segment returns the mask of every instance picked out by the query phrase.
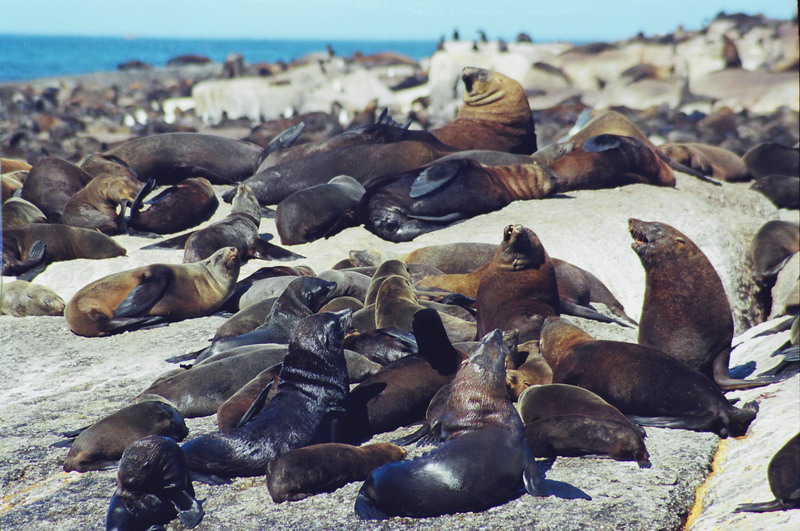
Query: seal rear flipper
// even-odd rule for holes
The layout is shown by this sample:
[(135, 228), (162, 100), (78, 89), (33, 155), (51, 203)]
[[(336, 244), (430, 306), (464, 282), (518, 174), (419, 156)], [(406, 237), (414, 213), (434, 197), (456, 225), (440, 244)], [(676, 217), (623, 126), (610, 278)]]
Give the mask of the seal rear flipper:
[(759, 374), (758, 377), (766, 376), (779, 377), (790, 377), (800, 372), (800, 346), (796, 345), (784, 350), (784, 358), (777, 365), (770, 369)]
[(285, 129), (273, 138), (259, 156), (257, 163), (257, 167), (260, 167), (263, 161), (273, 152), (290, 147), (297, 139), (303, 131), (305, 127), (305, 122), (300, 122), (300, 123)]
[(437, 163), (434, 163), (428, 167), (422, 170), (411, 185), (408, 197), (417, 198), (425, 196), (445, 187), (454, 180), (465, 166), (465, 160), (455, 160)]
[(210, 181), (213, 184), (221, 184), (225, 185), (230, 184), (236, 184), (236, 181), (218, 174), (204, 167), (196, 165), (186, 165), (181, 167), (182, 172), (186, 173), (188, 177), (203, 177)]
[(175, 487), (169, 487), (163, 490), (163, 495), (174, 505), (178, 512), (178, 517), (181, 522), (187, 529), (191, 529), (197, 526), (204, 516), (204, 512), (201, 502), (196, 499), (183, 489)]
[(367, 482), (365, 482), (357, 496), (354, 508), (356, 515), (363, 520), (385, 520), (389, 518), (389, 516), (378, 508), (369, 497), (367, 493)]
[(108, 320), (102, 327), (102, 331), (106, 334), (112, 334), (126, 331), (139, 330), (147, 328), (153, 328), (163, 326), (167, 326), (168, 322), (164, 316), (146, 316), (144, 317), (136, 317), (113, 319)]
[(561, 300), (560, 303), (562, 313), (569, 315), (595, 320), (600, 322), (615, 323), (625, 327), (632, 327), (630, 324), (611, 317), (606, 316), (596, 311), (595, 309), (588, 306), (584, 306), (567, 301)]
[(179, 363), (196, 360), (199, 355), (203, 353), (206, 349), (199, 350), (180, 355), (174, 356), (166, 359), (165, 361), (169, 363)]
[(194, 482), (204, 483), (205, 484), (215, 486), (230, 484), (232, 480), (219, 476), (213, 474), (209, 474), (190, 469), (188, 472), (190, 479)]
[(162, 249), (184, 249), (187, 241), (196, 231), (192, 231), (187, 233), (152, 244), (142, 247), (143, 250)]
[(722, 183), (699, 172), (672, 159), (659, 149), (655, 149), (657, 154), (668, 166), (674, 170), (691, 175), (703, 181), (708, 182), (717, 186), (721, 186)]
[(654, 416), (650, 417), (645, 416), (627, 415), (625, 416), (632, 422), (642, 426), (683, 429), (697, 431), (710, 431), (718, 421), (718, 417), (713, 413), (704, 412), (697, 415), (690, 415), (679, 417), (669, 417), (665, 416), (659, 417)]
[(792, 507), (785, 506), (780, 500), (776, 499), (775, 500), (768, 502), (746, 504), (742, 504), (735, 508), (733, 512), (768, 512), (784, 510)]
[(525, 466), (523, 470), (523, 483), (527, 493), (533, 496), (546, 496), (549, 494), (543, 477), (534, 458), (526, 440), (522, 442), (525, 446)]
[[(128, 220), (137, 216), (140, 209), (145, 198), (154, 190), (157, 185), (157, 179), (153, 177), (148, 180), (130, 205), (129, 212), (127, 219)], [(170, 187), (156, 197), (153, 201), (156, 202), (161, 199), (171, 190), (175, 191), (175, 188)]]
[(408, 435), (404, 437), (391, 441), (394, 444), (400, 446), (407, 446), (413, 443), (418, 441), (430, 432), (430, 426), (428, 423), (424, 423), (419, 429)]
[[(30, 280), (43, 271), (46, 266), (44, 262), (46, 251), (46, 244), (40, 240), (36, 240), (24, 254), (23, 259), (13, 266), (7, 264), (3, 264), (3, 275), (14, 275), (23, 280)], [(26, 278), (22, 278), (24, 274)]]
[(267, 260), (289, 261), (306, 258), (305, 257), (278, 246), (259, 239), (254, 244), (249, 257)]
[(117, 320), (122, 318), (143, 316), (147, 312), (158, 302), (166, 291), (174, 276), (173, 272), (168, 268), (163, 266), (155, 266), (143, 274), (139, 284), (132, 290), (128, 294), (113, 312), (112, 320)]
[(276, 211), (274, 209), (264, 206), (260, 206), (260, 214), (262, 218), (273, 219), (274, 219), (276, 215)]
[(441, 216), (425, 216), (409, 214), (405, 215), (409, 218), (443, 225), (447, 225), (459, 221), (466, 219), (463, 214), (456, 212), (448, 214)]

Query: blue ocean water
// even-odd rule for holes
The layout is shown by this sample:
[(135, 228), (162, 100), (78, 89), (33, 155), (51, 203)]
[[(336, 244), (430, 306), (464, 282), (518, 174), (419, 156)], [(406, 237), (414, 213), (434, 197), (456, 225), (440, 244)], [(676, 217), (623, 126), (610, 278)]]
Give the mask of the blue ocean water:
[(115, 70), (119, 64), (135, 58), (158, 68), (175, 56), (186, 54), (206, 55), (215, 61), (221, 62), (231, 53), (241, 53), (247, 63), (262, 62), (288, 61), (314, 51), (324, 51), (327, 44), (331, 44), (337, 56), (348, 56), (357, 51), (367, 54), (388, 51), (396, 52), (417, 60), (429, 56), (435, 51), (436, 41), (356, 41), (188, 39), (99, 37), (12, 35), (0, 35), (0, 82), (21, 80)]

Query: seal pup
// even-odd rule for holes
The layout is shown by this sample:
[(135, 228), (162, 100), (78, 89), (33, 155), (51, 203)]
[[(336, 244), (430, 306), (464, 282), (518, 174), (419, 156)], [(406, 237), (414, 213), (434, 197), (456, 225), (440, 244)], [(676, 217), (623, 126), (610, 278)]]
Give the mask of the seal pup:
[(482, 336), (496, 328), (507, 330), (516, 328), (519, 332), (519, 341), (538, 339), (542, 318), (560, 313), (561, 308), (554, 265), (537, 235), (530, 229), (521, 225), (508, 225), (503, 231), (503, 239), (494, 256), (492, 269), (481, 277), (476, 297), (478, 335)]
[(527, 440), (535, 457), (576, 456), (590, 454), (607, 455), (616, 460), (635, 461), (643, 468), (650, 466), (649, 455), (644, 440), (644, 430), (633, 424), (617, 409), (589, 390), (566, 384), (552, 384), (529, 387), (519, 396), (517, 407), (524, 425)]
[(717, 146), (701, 143), (667, 143), (657, 146), (672, 160), (717, 179), (728, 182), (749, 181), (751, 177), (746, 165), (742, 158), (729, 150)]
[(121, 531), (133, 529), (152, 529), (165, 525), (177, 517), (186, 529), (192, 529), (200, 523), (204, 515), (201, 503), (197, 500), (181, 449), (173, 439), (154, 435), (138, 440), (125, 449), (121, 459), (117, 477), (117, 488), (110, 502), (106, 518), (106, 530)]
[(7, 283), (1, 283), (0, 288), (0, 315), (11, 315), (16, 317), (35, 316), (58, 316), (64, 314), (65, 302), (59, 295), (49, 288), (22, 280), (17, 280)]
[(734, 328), (729, 302), (720, 277), (702, 250), (686, 236), (675, 228), (664, 223), (643, 221), (631, 218), (629, 222), (629, 231), (633, 239), (632, 248), (640, 258), (646, 273), (646, 285), (638, 337), (639, 344), (654, 348), (676, 359), (713, 380), (724, 390), (741, 389), (763, 386), (781, 380), (775, 377), (747, 380), (730, 378), (728, 367)]
[(108, 335), (167, 321), (173, 321), (208, 315), (217, 310), (232, 292), (240, 267), (237, 250), (233, 246), (220, 249), (204, 261), (183, 265), (155, 264), (113, 274), (94, 281), (80, 289), (66, 305), (65, 318), (70, 329), (76, 334), (90, 337)]
[(563, 317), (551, 316), (546, 318), (541, 331), (541, 351), (553, 371), (553, 382), (573, 385), (592, 391), (638, 424), (642, 425), (716, 432), (722, 437), (744, 435), (757, 413), (749, 403), (740, 409), (731, 405), (716, 384), (704, 375), (656, 349), (638, 344), (596, 339)]
[(62, 220), (65, 225), (97, 230), (110, 235), (125, 233), (127, 229), (127, 223), (125, 219), (125, 211), (127, 207), (137, 196), (144, 186), (141, 182), (132, 177), (106, 176), (100, 176), (93, 179), (71, 197), (64, 206), (62, 214)]
[(293, 449), (270, 462), (267, 467), (267, 488), (274, 503), (300, 500), (317, 493), (331, 492), (348, 483), (355, 481), (364, 481), (371, 471), (387, 463), (402, 460), (408, 452), (392, 443), (375, 443), (360, 447), (338, 443), (322, 443), (301, 448)]
[(464, 362), (452, 384), (442, 426), (442, 444), (430, 453), (412, 460), (386, 464), (370, 473), (359, 492), (355, 505), (355, 512), (361, 519), (384, 519), (390, 516), (428, 517), (454, 513), (485, 510), (519, 496), (522, 484), (531, 495), (544, 495), (543, 481), (526, 442), (521, 419), (508, 398), (504, 378), (504, 354), (502, 332), (495, 330), (485, 336)]
[(174, 406), (162, 400), (145, 400), (125, 407), (103, 418), (87, 428), (80, 431), (71, 443), (69, 452), (63, 463), (63, 471), (68, 472), (74, 471), (81, 472), (105, 469), (117, 462), (127, 447), (139, 439), (151, 435), (158, 435), (181, 441), (187, 436), (189, 431), (182, 416)]
[(315, 314), (302, 320), (295, 331), (281, 369), (278, 394), (252, 420), (233, 430), (208, 434), (184, 443), (183, 448), (190, 469), (203, 473), (227, 477), (263, 475), (270, 461), (291, 449), (323, 442), (332, 442), (338, 435), (338, 422), (344, 410), (344, 403), (349, 387), (342, 342), (351, 317), (349, 310), (338, 313)]
[(153, 198), (146, 201), (149, 206), (145, 209), (142, 208), (143, 200), (152, 190), (157, 181), (153, 180), (148, 182), (130, 206), (127, 222), (129, 226), (135, 230), (160, 234), (176, 233), (196, 226), (208, 220), (214, 213), (218, 207), (219, 203), (212, 185), (207, 179), (201, 177), (186, 179), (165, 189)]
[(787, 442), (770, 460), (767, 470), (767, 474), (771, 491), (775, 496), (775, 500), (769, 502), (753, 503), (739, 505), (733, 512), (765, 512), (800, 508), (800, 432)]

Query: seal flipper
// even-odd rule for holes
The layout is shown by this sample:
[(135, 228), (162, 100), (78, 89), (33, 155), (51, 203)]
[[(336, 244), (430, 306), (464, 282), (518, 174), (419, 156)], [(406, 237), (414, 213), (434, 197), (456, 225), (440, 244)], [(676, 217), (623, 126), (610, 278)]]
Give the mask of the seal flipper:
[(274, 219), (276, 215), (276, 211), (274, 209), (261, 205), (260, 208), (260, 214), (262, 218), (273, 219)]
[(625, 327), (632, 327), (630, 324), (611, 317), (606, 316), (600, 313), (588, 306), (584, 306), (567, 301), (561, 300), (560, 302), (562, 313), (574, 316), (581, 317), (607, 323), (615, 323)]
[(602, 134), (589, 138), (582, 146), (583, 151), (591, 153), (597, 153), (619, 148), (623, 145), (618, 135)]
[(263, 408), (267, 398), (273, 386), (274, 381), (270, 380), (257, 396), (248, 409), (241, 418), (235, 428), (240, 428), (252, 420)]
[(753, 380), (735, 379), (730, 377), (728, 365), (730, 356), (731, 348), (726, 348), (718, 354), (713, 363), (713, 381), (724, 391), (756, 388), (782, 381), (791, 377), (791, 374), (783, 374), (752, 379)]
[(780, 500), (776, 499), (770, 502), (753, 503), (747, 504), (742, 504), (736, 507), (733, 512), (735, 513), (740, 512), (768, 512), (784, 510), (792, 507), (784, 505)]
[(204, 512), (201, 502), (196, 499), (185, 490), (178, 487), (168, 487), (163, 490), (163, 495), (174, 505), (178, 512), (178, 517), (181, 522), (187, 529), (191, 529), (197, 526), (203, 518)]
[(173, 273), (169, 268), (154, 266), (151, 270), (147, 271), (142, 277), (139, 284), (132, 290), (128, 294), (125, 298), (113, 312), (113, 319), (141, 316), (151, 309), (160, 299), (167, 289), (174, 277)]
[(466, 219), (464, 215), (458, 212), (454, 212), (446, 215), (440, 216), (425, 216), (409, 214), (405, 214), (407, 218), (430, 222), (443, 225)]
[(419, 441), (426, 435), (431, 431), (430, 425), (426, 421), (419, 429), (408, 435), (404, 437), (391, 441), (394, 444), (400, 446), (407, 446), (415, 442)]
[(377, 507), (368, 496), (367, 485), (371, 478), (368, 477), (359, 492), (354, 506), (354, 510), (357, 516), (363, 520), (385, 520), (389, 518), (389, 516)]
[(273, 138), (259, 156), (257, 163), (258, 168), (266, 158), (273, 152), (290, 147), (297, 139), (303, 131), (305, 127), (305, 122), (300, 122), (300, 123), (290, 127), (281, 132)]
[(695, 415), (690, 415), (679, 417), (667, 417), (626, 415), (627, 419), (641, 426), (671, 428), (684, 429), (696, 431), (707, 431), (717, 422), (718, 418), (715, 414), (706, 412)]
[(428, 167), (422, 170), (411, 185), (408, 197), (417, 198), (425, 196), (445, 187), (454, 180), (458, 176), (465, 164), (465, 160), (454, 160), (438, 163), (434, 163)]
[(230, 479), (221, 477), (213, 474), (208, 474), (204, 473), (191, 469), (188, 472), (190, 479), (194, 482), (204, 483), (205, 484), (215, 486), (223, 485), (232, 483)]
[(527, 493), (533, 496), (547, 496), (548, 492), (545, 481), (538, 468), (538, 466), (531, 452), (526, 439), (521, 443), (524, 445), (525, 461), (525, 466), (523, 470), (523, 482)]
[[(146, 196), (150, 194), (155, 188), (157, 184), (157, 178), (151, 177), (139, 192), (130, 205), (128, 217), (125, 219), (129, 220), (132, 218), (136, 217)], [(168, 191), (173, 188), (169, 188), (153, 199), (157, 202)]]
[(164, 249), (184, 249), (187, 241), (196, 231), (192, 231), (187, 233), (142, 247), (141, 250)]
[(800, 372), (800, 345), (795, 345), (778, 352), (784, 353), (784, 358), (774, 367), (757, 375), (760, 376), (792, 376)]
[(306, 258), (305, 257), (278, 246), (265, 241), (260, 238), (256, 240), (251, 248), (250, 257), (268, 260), (289, 261)]

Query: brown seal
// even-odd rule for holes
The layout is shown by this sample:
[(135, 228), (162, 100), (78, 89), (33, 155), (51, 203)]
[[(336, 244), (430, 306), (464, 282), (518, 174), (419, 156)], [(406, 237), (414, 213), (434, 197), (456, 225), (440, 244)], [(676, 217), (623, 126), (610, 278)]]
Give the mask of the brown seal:
[(265, 405), (278, 393), (279, 375), (283, 364), (278, 364), (262, 371), (222, 403), (218, 408), (216, 414), (218, 430), (222, 431), (235, 428), (240, 425), (242, 419), (265, 388), (271, 384), (270, 390), (264, 400)]
[(79, 167), (67, 161), (53, 157), (47, 157), (36, 163), (31, 169), (22, 188), (21, 197), (37, 206), (47, 217), (51, 223), (61, 223), (64, 207), (71, 197), (89, 183), (93, 179), (91, 175)]
[(730, 378), (728, 367), (734, 328), (729, 302), (719, 275), (701, 249), (684, 234), (664, 223), (643, 221), (631, 218), (629, 222), (630, 235), (635, 239), (632, 247), (641, 260), (646, 273), (646, 284), (638, 338), (640, 344), (662, 351), (716, 382), (724, 390), (756, 387), (779, 381), (775, 378), (743, 380)]
[(756, 191), (767, 197), (773, 204), (779, 208), (796, 209), (800, 208), (800, 177), (796, 176), (776, 175), (768, 175), (757, 179), (749, 188)]
[(24, 179), (27, 175), (29, 171), (17, 171), (19, 172), (4, 173), (0, 173), (0, 192), (1, 190), (0, 199), (4, 203), (11, 199), (18, 190), (21, 190), (24, 184)]
[(496, 328), (503, 330), (518, 329), (521, 342), (538, 338), (543, 317), (559, 314), (561, 308), (554, 265), (537, 235), (531, 229), (518, 225), (508, 225), (503, 232), (503, 239), (493, 259), (493, 268), (481, 278), (476, 297), (478, 335), (482, 336)]
[(545, 385), (553, 383), (553, 374), (552, 369), (541, 354), (538, 341), (528, 341), (517, 346), (519, 352), (527, 354), (523, 363), (506, 368), (506, 381), (512, 400), (518, 400), (521, 393), (529, 387), (536, 385)]
[(616, 408), (591, 391), (570, 385), (560, 384), (531, 386), (520, 395), (517, 406), (524, 424), (527, 439), (534, 456), (541, 457), (572, 456), (591, 454), (607, 455), (617, 460), (635, 460), (642, 468), (650, 466), (649, 455), (643, 439), (644, 431), (632, 423)]
[(391, 259), (380, 264), (375, 270), (373, 274), (367, 291), (364, 298), (364, 304), (369, 305), (376, 302), (377, 294), (381, 286), (386, 279), (391, 276), (400, 276), (410, 280), (410, 273), (409, 268), (403, 261)]
[(293, 449), (270, 462), (267, 467), (267, 487), (274, 503), (300, 500), (317, 493), (330, 492), (350, 482), (364, 480), (372, 470), (387, 463), (402, 460), (406, 454), (405, 450), (391, 443), (375, 443), (360, 447), (337, 443), (322, 443), (301, 448)]
[(5, 229), (18, 226), (26, 225), (30, 223), (46, 223), (47, 219), (43, 212), (31, 202), (17, 197), (13, 197), (2, 203), (2, 228)]
[(74, 194), (63, 207), (62, 220), (65, 225), (97, 230), (110, 235), (124, 233), (127, 228), (124, 216), (126, 207), (134, 200), (143, 187), (142, 183), (132, 177), (127, 178), (116, 176), (101, 176), (93, 179), (83, 188)]
[(746, 181), (750, 179), (750, 174), (742, 158), (729, 150), (708, 144), (694, 143), (666, 143), (658, 146), (668, 157), (679, 163), (722, 181), (731, 182)]
[(145, 209), (140, 208), (144, 199), (141, 192), (131, 206), (128, 225), (136, 230), (161, 234), (177, 233), (196, 226), (210, 218), (216, 210), (219, 204), (213, 188), (208, 180), (202, 177), (186, 179), (164, 190), (156, 196), (146, 202), (150, 205)]
[(537, 150), (537, 146), (534, 121), (526, 93), (520, 83), (500, 73), (473, 67), (465, 67), (462, 71), (461, 78), (465, 88), (462, 102), (455, 120), (451, 123), (430, 131), (433, 135), (446, 144), (456, 147), (461, 150), (490, 150), (529, 155)]
[(420, 263), (430, 265), (440, 270), (446, 274), (460, 274), (473, 272), (492, 261), (498, 245), (485, 243), (461, 242), (421, 247), (402, 256), (402, 260), (407, 263)]
[(483, 338), (464, 363), (454, 379), (445, 408), (441, 434), (442, 444), (431, 452), (413, 460), (387, 464), (373, 471), (362, 486), (355, 504), (356, 514), (363, 519), (384, 519), (390, 516), (423, 517), (489, 509), (519, 495), (522, 484), (529, 494), (544, 495), (544, 483), (526, 442), (521, 419), (508, 398), (504, 378), (504, 350), (501, 331), (495, 330)]
[(787, 442), (771, 459), (767, 469), (767, 474), (770, 488), (776, 499), (770, 502), (743, 504), (737, 507), (733, 512), (763, 512), (792, 509), (800, 507), (800, 432)]
[(0, 315), (12, 315), (17, 317), (32, 316), (54, 316), (63, 315), (65, 304), (62, 298), (52, 290), (44, 286), (21, 280), (0, 284)]
[(722, 437), (744, 435), (757, 413), (748, 403), (742, 410), (732, 406), (715, 383), (704, 375), (656, 349), (637, 344), (614, 341), (597, 340), (565, 319), (551, 316), (547, 318), (541, 332), (541, 347), (543, 355), (553, 369), (553, 382), (578, 386), (592, 391), (638, 424), (644, 425), (717, 432)]
[(751, 242), (748, 252), (748, 256), (752, 266), (753, 278), (764, 284), (769, 278), (774, 278), (795, 253), (800, 252), (800, 225), (796, 222), (777, 220), (771, 220), (761, 226)]
[(123, 408), (107, 416), (80, 432), (75, 439), (64, 462), (63, 469), (67, 472), (73, 471), (84, 472), (91, 470), (102, 470), (120, 459), (126, 447), (138, 440), (149, 435), (163, 435), (181, 442), (188, 434), (188, 430), (180, 413), (171, 405), (163, 401), (147, 400)]
[(65, 318), (71, 330), (78, 335), (99, 336), (116, 333), (167, 320), (177, 320), (208, 315), (216, 310), (230, 294), (235, 284), (239, 271), (239, 259), (235, 248), (227, 247), (220, 250), (204, 261), (181, 265), (155, 264), (113, 274), (95, 281), (80, 289), (67, 304)]
[(30, 224), (22, 226), (4, 229), (2, 236), (3, 275), (18, 275), (27, 271), (38, 265), (81, 258), (92, 259), (99, 259), (124, 256), (127, 251), (110, 237), (96, 231), (57, 224)]
[(742, 157), (751, 175), (756, 179), (758, 179), (772, 175), (795, 176), (800, 175), (800, 149), (786, 146), (776, 143), (761, 143), (748, 150)]

